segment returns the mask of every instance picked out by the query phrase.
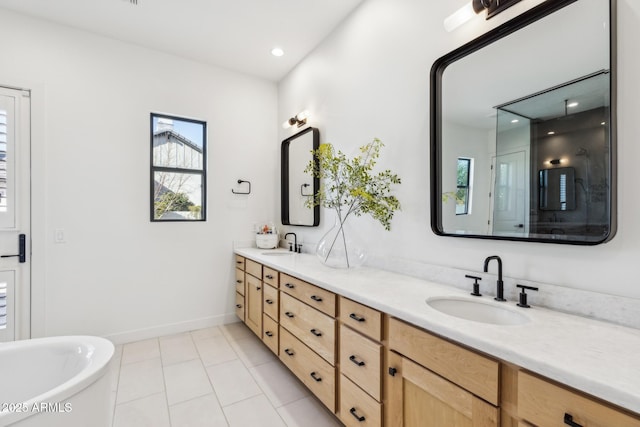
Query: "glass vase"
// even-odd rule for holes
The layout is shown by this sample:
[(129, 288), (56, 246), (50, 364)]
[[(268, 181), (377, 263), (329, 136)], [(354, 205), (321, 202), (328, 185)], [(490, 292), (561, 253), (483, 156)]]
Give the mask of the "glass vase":
[(322, 263), (330, 267), (337, 268), (352, 268), (360, 266), (365, 262), (366, 256), (365, 246), (350, 225), (349, 218), (340, 220), (344, 217), (336, 215), (335, 222), (332, 228), (321, 238), (316, 247), (316, 254)]

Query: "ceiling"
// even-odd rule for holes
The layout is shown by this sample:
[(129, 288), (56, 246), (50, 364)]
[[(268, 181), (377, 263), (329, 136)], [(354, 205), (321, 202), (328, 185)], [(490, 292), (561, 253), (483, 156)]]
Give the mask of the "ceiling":
[[(154, 49), (182, 57), (275, 81), (282, 78), (344, 20), (363, 0), (107, 0), (0, 0), (0, 12), (3, 8)], [(282, 48), (285, 53), (283, 57), (275, 57), (269, 52), (276, 46)]]

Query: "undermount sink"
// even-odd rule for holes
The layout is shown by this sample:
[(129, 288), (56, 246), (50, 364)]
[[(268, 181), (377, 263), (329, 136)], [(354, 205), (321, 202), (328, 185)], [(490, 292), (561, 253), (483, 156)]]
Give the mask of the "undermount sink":
[(295, 252), (279, 251), (274, 251), (272, 252), (262, 252), (261, 255), (270, 256), (282, 256), (293, 255), (294, 253)]
[(525, 315), (513, 309), (504, 308), (499, 305), (505, 303), (497, 303), (474, 299), (458, 297), (443, 297), (439, 298), (431, 298), (426, 300), (427, 305), (436, 310), (448, 315), (468, 320), (490, 324), (503, 325), (519, 325), (527, 323), (530, 319)]

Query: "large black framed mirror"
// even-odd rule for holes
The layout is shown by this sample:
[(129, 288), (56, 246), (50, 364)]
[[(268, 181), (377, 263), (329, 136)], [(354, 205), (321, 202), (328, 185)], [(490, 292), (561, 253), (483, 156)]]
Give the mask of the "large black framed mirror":
[(281, 220), (284, 225), (307, 226), (318, 226), (320, 219), (320, 207), (316, 206), (312, 208), (306, 206), (308, 199), (314, 197), (319, 189), (319, 179), (304, 171), (311, 160), (318, 161), (313, 153), (319, 146), (319, 132), (317, 128), (309, 127), (282, 141), (281, 148)]
[[(437, 60), (431, 70), (431, 227), (439, 235), (493, 239), (593, 245), (609, 241), (616, 232), (616, 139), (615, 0), (552, 0), (546, 1)], [(554, 180), (554, 187), (542, 187), (540, 179)]]

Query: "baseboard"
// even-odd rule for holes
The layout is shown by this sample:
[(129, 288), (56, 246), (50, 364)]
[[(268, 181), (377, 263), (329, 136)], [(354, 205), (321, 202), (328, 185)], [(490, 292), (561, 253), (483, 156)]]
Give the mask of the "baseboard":
[(234, 313), (221, 315), (162, 325), (111, 334), (104, 337), (108, 339), (117, 345), (167, 335), (176, 334), (219, 325), (238, 322), (239, 320)]

